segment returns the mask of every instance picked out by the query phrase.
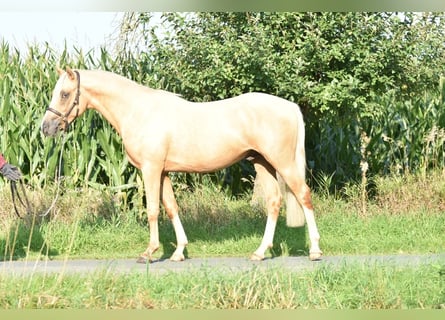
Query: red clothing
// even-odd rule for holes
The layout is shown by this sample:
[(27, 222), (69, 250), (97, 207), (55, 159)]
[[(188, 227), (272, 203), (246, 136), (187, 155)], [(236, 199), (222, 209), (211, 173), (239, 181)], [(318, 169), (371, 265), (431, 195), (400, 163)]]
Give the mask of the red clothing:
[(0, 154), (0, 169), (3, 168), (3, 167), (7, 162), (3, 156), (4, 155)]

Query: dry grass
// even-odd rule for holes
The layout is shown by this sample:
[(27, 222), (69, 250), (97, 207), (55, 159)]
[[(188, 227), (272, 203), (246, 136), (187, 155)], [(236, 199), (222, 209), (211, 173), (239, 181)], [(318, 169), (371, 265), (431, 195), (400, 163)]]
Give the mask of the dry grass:
[(408, 175), (386, 178), (379, 178), (375, 179), (377, 193), (374, 199), (374, 204), (379, 208), (394, 214), (404, 214), (408, 212), (424, 211), (434, 213), (439, 213), (445, 210), (445, 171), (436, 171), (423, 175)]
[[(69, 189), (62, 186), (59, 190), (56, 185), (43, 188), (35, 187), (28, 185), (25, 188), (31, 207), (36, 223), (40, 223), (44, 220), (56, 221), (70, 223), (75, 217), (74, 213), (78, 214), (79, 212), (96, 217), (108, 217), (114, 214), (116, 210), (117, 203), (113, 193), (108, 190), (97, 190), (92, 188), (74, 189)], [(9, 186), (5, 184), (0, 190), (0, 202), (2, 205), (0, 208), (0, 226), (10, 225), (11, 220), (17, 219), (13, 206), (12, 198)], [(28, 221), (32, 215), (26, 217), (26, 208), (22, 206), (16, 198), (16, 205), (20, 215), (21, 215)]]

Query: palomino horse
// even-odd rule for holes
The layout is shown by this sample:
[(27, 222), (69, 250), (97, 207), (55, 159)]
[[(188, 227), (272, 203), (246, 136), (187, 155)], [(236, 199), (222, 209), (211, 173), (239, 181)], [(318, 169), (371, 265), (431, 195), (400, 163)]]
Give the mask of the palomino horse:
[(121, 137), (130, 162), (141, 170), (145, 187), (150, 236), (148, 247), (140, 257), (138, 262), (150, 262), (153, 254), (159, 247), (158, 215), (160, 198), (173, 225), (178, 245), (170, 260), (179, 261), (184, 260), (183, 251), (188, 242), (178, 214), (178, 209), (168, 172), (210, 172), (227, 167), (246, 157), (253, 163), (257, 174), (256, 183), (260, 183), (265, 199), (265, 206), (268, 214), (265, 231), (261, 244), (251, 257), (254, 261), (264, 259), (266, 250), (272, 247), (273, 239), (282, 196), (277, 180), (279, 176), (286, 182), (287, 222), (289, 226), (302, 226), (306, 218), (310, 241), (310, 260), (318, 260), (322, 253), (319, 247), (319, 235), (315, 221), (309, 187), (305, 182), (304, 121), (298, 105), (280, 98), (262, 93), (249, 93), (221, 101), (202, 103), (189, 102), (172, 93), (148, 88), (113, 73), (102, 71), (72, 70), (67, 67), (66, 71), (58, 70), (60, 77), (54, 89), (50, 105), (44, 116), (41, 128), (45, 136), (54, 136), (58, 131), (67, 130), (70, 123), (87, 109), (95, 109), (109, 121)]

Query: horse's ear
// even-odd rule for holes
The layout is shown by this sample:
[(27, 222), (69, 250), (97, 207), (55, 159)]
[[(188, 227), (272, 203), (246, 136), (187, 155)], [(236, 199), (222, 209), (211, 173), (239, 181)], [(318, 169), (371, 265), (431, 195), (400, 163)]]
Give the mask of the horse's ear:
[(66, 68), (66, 72), (67, 74), (69, 79), (71, 80), (75, 80), (76, 78), (76, 77), (72, 69), (68, 67)]
[(58, 66), (57, 65), (56, 70), (59, 76), (61, 76), (65, 71)]

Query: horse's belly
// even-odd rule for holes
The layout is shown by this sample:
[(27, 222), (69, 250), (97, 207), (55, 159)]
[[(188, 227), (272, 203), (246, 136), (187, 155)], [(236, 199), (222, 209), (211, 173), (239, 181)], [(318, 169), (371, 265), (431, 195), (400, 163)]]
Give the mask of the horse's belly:
[(224, 153), (217, 154), (205, 153), (206, 152), (201, 153), (191, 149), (189, 152), (180, 156), (172, 157), (167, 158), (164, 165), (165, 171), (174, 172), (192, 172), (203, 173), (216, 171), (227, 167), (237, 162), (246, 157), (247, 152), (235, 152), (228, 150)]

